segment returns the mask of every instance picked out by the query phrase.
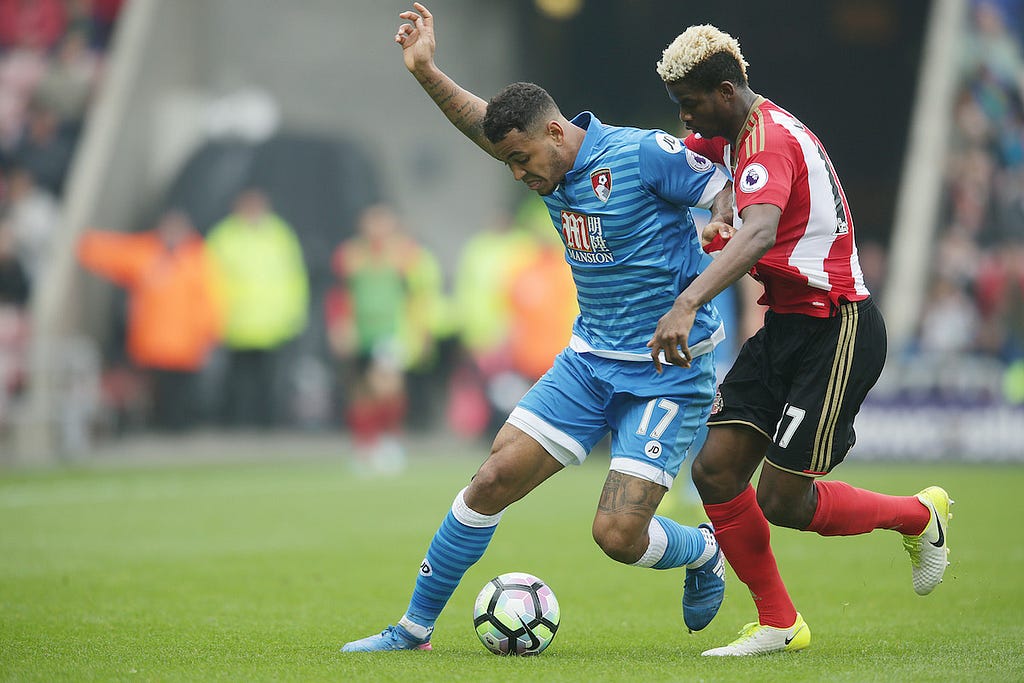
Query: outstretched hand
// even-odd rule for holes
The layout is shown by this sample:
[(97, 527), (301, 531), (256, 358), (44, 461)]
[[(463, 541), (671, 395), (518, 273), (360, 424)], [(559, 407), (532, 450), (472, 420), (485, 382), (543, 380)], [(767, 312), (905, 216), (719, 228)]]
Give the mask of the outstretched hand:
[(400, 18), (410, 23), (403, 23), (399, 25), (394, 40), (402, 47), (404, 63), (410, 72), (415, 73), (432, 63), (436, 47), (433, 24), (433, 16), (425, 6), (418, 2), (413, 2), (413, 10), (407, 10), (399, 14)]

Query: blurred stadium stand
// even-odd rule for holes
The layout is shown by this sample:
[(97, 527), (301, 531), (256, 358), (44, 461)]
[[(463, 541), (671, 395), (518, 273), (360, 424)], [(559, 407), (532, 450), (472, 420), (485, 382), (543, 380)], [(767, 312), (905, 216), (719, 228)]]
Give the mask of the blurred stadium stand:
[[(399, 5), (384, 10), (376, 3), (305, 0), (285, 6), (272, 0), (131, 0), (125, 4), (112, 44), (105, 81), (90, 112), (63, 196), (63, 214), (68, 229), (57, 236), (51, 274), (33, 296), (33, 338), (28, 391), (14, 421), (15, 440), (3, 450), (24, 460), (46, 460), (82, 445), (62, 439), (59, 416), (68, 397), (67, 376), (58, 367), (69, 339), (104, 345), (112, 332), (113, 294), (110, 287), (81, 276), (71, 250), (80, 229), (91, 224), (137, 231), (169, 201), (189, 199), (204, 220), (231, 198), (199, 198), (202, 181), (181, 176), (185, 162), (224, 166), (210, 190), (226, 189), (244, 179), (272, 184), (272, 198), (304, 234), (304, 247), (319, 260), (351, 229), (346, 223), (359, 205), (378, 198), (361, 194), (380, 177), (388, 180), (378, 192), (406, 212), (412, 231), (448, 263), (455, 262), (455, 245), (507, 204), (507, 179), (501, 165), (481, 163), (478, 150), (460, 138), (406, 74), (393, 41)], [(459, 75), (466, 85), (484, 93), (495, 92), (512, 74), (513, 32), (480, 33), (477, 26), (509, 23), (505, 4), (444, 1), (435, 3), (444, 14), (445, 58), (452, 65), (468, 65)]]
[(1024, 440), (1024, 48), (1024, 3), (1019, 0), (936, 1), (929, 32), (896, 217), (885, 298), (892, 359), (858, 418), (859, 452), (863, 456), (1011, 460), (1024, 459), (1020, 445)]
[[(1019, 335), (994, 345), (991, 334), (979, 334), (938, 355), (920, 344), (944, 255), (970, 263), (970, 274), (953, 282), (968, 310), (945, 327), (958, 331), (976, 315), (978, 331), (1022, 329), (1020, 303), (989, 306), (983, 265), (1023, 238), (1021, 161), (1012, 151), (1024, 138), (1021, 104), (1021, 0), (803, 0), (743, 8), (709, 1), (618, 0), (433, 0), (438, 15), (439, 63), (463, 85), (486, 97), (511, 80), (532, 80), (546, 86), (569, 114), (591, 108), (606, 122), (681, 130), (652, 66), (666, 43), (691, 22), (712, 22), (737, 35), (751, 64), (751, 85), (807, 121), (828, 146), (851, 200), (869, 284), (885, 305), (891, 336), (891, 362), (858, 420), (857, 455), (865, 457), (1021, 459), (1024, 436), (1024, 396)], [(32, 297), (33, 338), (28, 385), (6, 436), (0, 433), (1, 460), (45, 461), (88, 449), (97, 374), (116, 337), (117, 295), (112, 288), (80, 274), (71, 252), (79, 229), (95, 225), (127, 230), (143, 229), (168, 205), (185, 206), (203, 231), (225, 214), (237, 189), (253, 182), (267, 189), (276, 208), (299, 232), (309, 266), (318, 312), (332, 248), (349, 233), (358, 209), (383, 198), (403, 211), (411, 234), (433, 250), (450, 274), (464, 240), (528, 194), (455, 132), (406, 73), (391, 38), (404, 4), (338, 0), (127, 0), (110, 49), (104, 84), (94, 101), (61, 199), (65, 228), (56, 236), (52, 267)], [(954, 228), (955, 196), (970, 194), (963, 163), (980, 148), (979, 166), (992, 169), (979, 202), (995, 209), (979, 218), (981, 226), (1005, 226), (965, 232)], [(313, 378), (325, 362), (321, 316), (312, 312), (313, 324), (296, 346), (294, 371)], [(1017, 77), (991, 84), (969, 55), (981, 53), (1007, 60)], [(981, 142), (955, 126), (972, 98), (988, 122)], [(980, 5), (994, 7), (1006, 28), (998, 43), (977, 33)]]

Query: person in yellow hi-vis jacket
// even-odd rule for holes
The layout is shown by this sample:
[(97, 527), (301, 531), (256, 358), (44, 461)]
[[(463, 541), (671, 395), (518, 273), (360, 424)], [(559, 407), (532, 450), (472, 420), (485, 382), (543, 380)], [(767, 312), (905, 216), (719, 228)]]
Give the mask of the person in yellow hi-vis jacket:
[(238, 196), (233, 211), (209, 231), (207, 242), (218, 276), (218, 291), (223, 300), (224, 316), (223, 344), (228, 352), (228, 366), (224, 386), (222, 414), (226, 423), (233, 426), (271, 426), (275, 421), (273, 382), (281, 348), (305, 329), (308, 320), (309, 292), (308, 274), (299, 241), (294, 231), (282, 218), (274, 213), (265, 194), (256, 188), (248, 188)]

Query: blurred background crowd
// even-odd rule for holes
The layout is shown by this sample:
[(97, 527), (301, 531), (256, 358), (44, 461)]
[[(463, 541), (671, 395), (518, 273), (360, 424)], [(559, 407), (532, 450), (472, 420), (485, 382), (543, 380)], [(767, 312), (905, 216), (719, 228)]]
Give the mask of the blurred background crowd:
[(0, 205), (0, 429), (9, 429), (16, 400), (26, 387), (28, 347), (31, 343), (29, 303), (34, 286), (45, 278), (54, 236), (61, 231), (60, 201), (70, 164), (92, 99), (102, 77), (108, 47), (123, 0), (0, 0)]
[(928, 294), (913, 352), (937, 356), (946, 364), (955, 364), (954, 359), (974, 353), (1000, 360), (1009, 367), (1005, 384), (1006, 398), (1015, 403), (1024, 401), (1024, 379), (1021, 375), (1024, 359), (1024, 98), (1024, 59), (1020, 3), (975, 2), (960, 61), (952, 124), (948, 143), (950, 151)]
[[(51, 430), (53, 453), (79, 453), (123, 434), (272, 429), (345, 433), (351, 438), (359, 467), (400, 469), (407, 435), (440, 431), (485, 442), (566, 342), (577, 308), (560, 243), (542, 203), (502, 174), (444, 122), (404, 72), (398, 50), (388, 43), (403, 4), (302, 0), (289, 13), (261, 0), (0, 0), (0, 450), (15, 453), (20, 428)], [(755, 8), (741, 18), (714, 3), (588, 0), (489, 3), (437, 0), (441, 67), (485, 97), (510, 80), (537, 80), (571, 112), (591, 108), (605, 121), (683, 132), (652, 71), (661, 48), (689, 23), (713, 22), (738, 35), (750, 62), (752, 86), (807, 121), (827, 144), (851, 197), (868, 285), (879, 298), (901, 296), (885, 287), (894, 268), (889, 249), (913, 98), (929, 16), (941, 0), (799, 2), (765, 22)], [(1004, 417), (985, 457), (1015, 457), (1024, 416), (1024, 1), (954, 0), (962, 9), (954, 99), (940, 144), (946, 158), (939, 223), (933, 227), (924, 300), (912, 336), (891, 348), (891, 363), (858, 424), (864, 452), (917, 457), (948, 457), (967, 443), (945, 433), (930, 441), (922, 436), (974, 409)], [(719, 297), (731, 334), (718, 360), (724, 371), (737, 347), (761, 323), (755, 283), (747, 282)], [(484, 20), (508, 28), (490, 41), (467, 30)], [(283, 41), (274, 57), (257, 57), (266, 39)], [(47, 386), (56, 399), (32, 398)]]

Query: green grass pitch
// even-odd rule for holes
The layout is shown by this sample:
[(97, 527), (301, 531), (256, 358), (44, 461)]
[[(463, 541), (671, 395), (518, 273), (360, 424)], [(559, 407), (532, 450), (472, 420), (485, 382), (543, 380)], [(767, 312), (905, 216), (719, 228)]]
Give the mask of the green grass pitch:
[[(475, 458), (431, 456), (415, 458), (406, 474), (396, 478), (357, 478), (341, 459), (287, 457), (273, 462), (90, 467), (0, 476), (0, 679), (18, 681), (625, 681), (1024, 681), (1024, 467), (935, 464), (845, 464), (836, 476), (884, 492), (910, 494), (933, 482), (946, 486), (956, 501), (950, 535), (952, 565), (943, 584), (928, 598), (913, 594), (908, 561), (896, 533), (879, 531), (857, 538), (830, 538), (773, 528), (777, 559), (795, 601), (813, 631), (812, 645), (802, 653), (733, 660), (700, 658), (702, 649), (727, 643), (755, 614), (749, 595), (731, 573), (725, 604), (710, 628), (690, 636), (682, 626), (679, 605), (682, 571), (658, 572), (621, 566), (604, 557), (590, 538), (590, 524), (608, 459), (595, 454), (587, 465), (563, 472), (508, 511), (486, 556), (471, 569), (437, 625), (433, 652), (340, 655), (339, 645), (379, 629), (401, 616), (426, 545), (455, 494), (477, 467)], [(529, 571), (549, 582), (561, 603), (562, 625), (550, 649), (535, 658), (499, 658), (485, 651), (470, 626), (473, 598), (488, 578), (507, 571)], [(705, 519), (700, 507), (674, 494), (668, 514), (691, 525)]]

